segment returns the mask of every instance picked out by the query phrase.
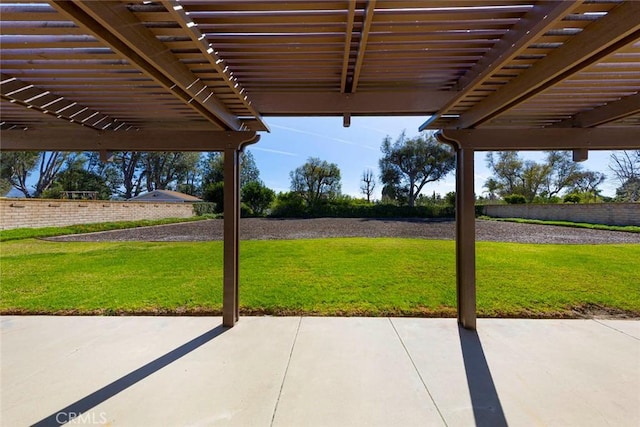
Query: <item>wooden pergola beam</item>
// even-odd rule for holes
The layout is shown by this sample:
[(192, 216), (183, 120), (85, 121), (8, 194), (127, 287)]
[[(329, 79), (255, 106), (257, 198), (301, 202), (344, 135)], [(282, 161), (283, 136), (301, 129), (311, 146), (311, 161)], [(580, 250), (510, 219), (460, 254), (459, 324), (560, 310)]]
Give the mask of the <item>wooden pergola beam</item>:
[[(398, 91), (361, 92), (353, 94), (348, 93), (316, 92), (265, 92), (253, 93), (252, 98), (254, 103), (264, 116), (298, 116), (303, 115), (312, 116), (333, 115), (340, 116), (346, 113), (357, 115), (389, 115), (391, 110), (396, 115), (425, 115), (436, 111), (452, 97), (456, 95), (456, 92), (444, 91)], [(313, 98), (313, 102), (308, 101)]]
[(581, 112), (570, 118), (557, 123), (553, 127), (580, 127), (585, 128), (603, 125), (632, 115), (640, 113), (640, 92), (636, 94), (622, 98), (618, 100), (590, 110)]
[(252, 140), (256, 137), (256, 133), (252, 131), (205, 131), (173, 130), (163, 129), (159, 130), (99, 131), (85, 127), (68, 126), (64, 128), (36, 128), (25, 130), (6, 130), (1, 133), (2, 143), (0, 147), (2, 151), (45, 151), (49, 150), (62, 151), (192, 151), (198, 152), (221, 151)]
[(447, 140), (456, 142), (462, 147), (471, 148), (477, 151), (491, 151), (514, 150), (530, 151), (547, 150), (625, 150), (638, 148), (640, 139), (640, 128), (619, 128), (615, 127), (607, 128), (542, 128), (522, 130), (481, 128), (482, 129), (444, 129), (439, 132)]
[(640, 38), (640, 2), (631, 1), (623, 3), (602, 18), (588, 26), (580, 33), (544, 58), (463, 114), (457, 119), (453, 127), (463, 129), (477, 126), (527, 100), (536, 94), (582, 70), (608, 55)]
[(70, 18), (77, 24), (83, 27), (146, 74), (173, 93), (188, 105), (223, 130), (242, 130), (243, 125), (234, 114), (230, 113), (209, 88), (203, 83), (160, 41), (128, 10), (126, 4), (118, 1), (94, 1), (74, 2), (63, 0), (55, 0), (50, 4)]

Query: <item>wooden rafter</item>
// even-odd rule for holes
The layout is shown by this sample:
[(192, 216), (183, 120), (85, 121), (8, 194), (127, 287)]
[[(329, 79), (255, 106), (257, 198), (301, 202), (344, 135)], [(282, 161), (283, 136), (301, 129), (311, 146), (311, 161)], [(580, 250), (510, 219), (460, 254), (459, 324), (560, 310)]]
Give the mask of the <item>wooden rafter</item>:
[(640, 93), (635, 94), (590, 110), (581, 112), (570, 118), (556, 124), (552, 127), (582, 127), (586, 128), (590, 127), (599, 126), (608, 123), (636, 114), (640, 113)]
[(241, 122), (219, 102), (210, 89), (183, 64), (129, 11), (124, 3), (109, 1), (89, 1), (83, 2), (55, 1), (51, 4), (57, 9), (70, 17), (79, 25), (84, 27), (114, 50), (185, 102), (214, 124), (223, 129), (240, 130), (244, 127)]
[(253, 115), (254, 119), (259, 125), (259, 130), (268, 130), (267, 126), (262, 119), (260, 115), (251, 104), (247, 93), (233, 73), (221, 58), (212, 44), (208, 42), (205, 36), (195, 25), (191, 25), (192, 22), (179, 2), (174, 0), (162, 0), (161, 2), (165, 7), (172, 17), (190, 37), (195, 46), (197, 47), (213, 68), (220, 76), (232, 93), (236, 95), (238, 101)]
[(351, 47), (351, 43), (353, 32), (356, 0), (349, 0), (348, 9), (347, 20), (347, 24), (345, 32), (345, 40), (341, 78), (340, 92), (345, 93), (347, 82), (349, 67)]
[(637, 39), (640, 35), (640, 2), (631, 1), (621, 4), (605, 16), (587, 27), (569, 41), (553, 51), (507, 84), (460, 116), (451, 127), (463, 129), (476, 126), (523, 102), (558, 82), (567, 78)]
[(117, 120), (106, 114), (77, 102), (33, 85), (14, 77), (0, 73), (0, 93), (2, 98), (30, 109), (34, 109), (57, 118), (98, 130), (113, 130), (128, 129), (133, 127), (125, 122)]
[(367, 43), (375, 9), (375, 4), (376, 0), (368, 0), (365, 9), (364, 20), (362, 26), (355, 65), (354, 68), (351, 87), (349, 91), (351, 93), (355, 93), (357, 89), (367, 47)]
[(545, 33), (560, 21), (578, 5), (583, 1), (559, 0), (545, 3), (538, 5), (528, 13), (486, 54), (468, 71), (463, 75), (457, 83), (458, 95), (452, 99), (439, 111), (420, 127), (421, 131), (444, 114), (448, 113), (451, 108), (484, 83), (495, 71), (499, 70), (524, 51), (531, 42)]

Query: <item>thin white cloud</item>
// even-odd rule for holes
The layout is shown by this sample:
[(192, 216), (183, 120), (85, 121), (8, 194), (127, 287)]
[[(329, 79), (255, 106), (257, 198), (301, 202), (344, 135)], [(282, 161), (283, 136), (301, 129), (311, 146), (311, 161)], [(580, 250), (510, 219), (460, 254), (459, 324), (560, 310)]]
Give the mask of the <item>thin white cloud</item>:
[(266, 152), (283, 155), (288, 156), (296, 157), (299, 155), (298, 154), (290, 152), (265, 148), (259, 147), (254, 147), (251, 147), (251, 150), (254, 150)]
[(387, 136), (389, 135), (389, 132), (386, 130), (373, 127), (364, 125), (358, 125), (358, 127), (380, 133), (381, 134)]
[(294, 128), (277, 125), (272, 124), (271, 127), (298, 133), (307, 135), (321, 138), (344, 144), (349, 145), (355, 146), (374, 151), (377, 151), (377, 148), (375, 148), (361, 144), (351, 141), (346, 140), (339, 138), (332, 137), (318, 133), (308, 131)]

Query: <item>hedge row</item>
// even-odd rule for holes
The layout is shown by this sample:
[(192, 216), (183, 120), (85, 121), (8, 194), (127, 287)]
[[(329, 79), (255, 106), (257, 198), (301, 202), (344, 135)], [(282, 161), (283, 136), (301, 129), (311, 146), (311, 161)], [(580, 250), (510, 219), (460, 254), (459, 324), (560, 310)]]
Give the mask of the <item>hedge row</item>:
[(379, 204), (365, 205), (342, 205), (326, 204), (311, 209), (304, 206), (278, 206), (271, 212), (270, 217), (285, 218), (313, 218), (324, 217), (347, 218), (451, 218), (455, 216), (455, 211), (453, 207), (449, 206), (420, 206), (414, 207)]

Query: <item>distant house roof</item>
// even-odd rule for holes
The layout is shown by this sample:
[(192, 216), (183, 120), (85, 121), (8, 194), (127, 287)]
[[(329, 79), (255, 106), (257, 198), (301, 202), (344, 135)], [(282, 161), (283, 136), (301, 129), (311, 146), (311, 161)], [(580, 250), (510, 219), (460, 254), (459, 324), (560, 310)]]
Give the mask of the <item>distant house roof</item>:
[(128, 199), (129, 201), (144, 202), (162, 202), (185, 203), (201, 202), (202, 200), (194, 196), (179, 192), (167, 190), (155, 190), (150, 192), (142, 194), (138, 196)]

